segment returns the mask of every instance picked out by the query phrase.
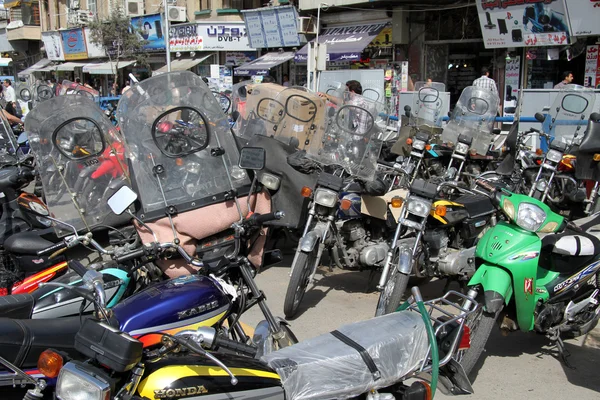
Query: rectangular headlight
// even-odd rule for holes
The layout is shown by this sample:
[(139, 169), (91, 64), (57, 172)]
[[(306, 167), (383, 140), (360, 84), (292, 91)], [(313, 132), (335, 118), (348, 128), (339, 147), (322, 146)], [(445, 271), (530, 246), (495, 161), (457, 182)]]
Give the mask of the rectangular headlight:
[(417, 197), (417, 198), (413, 197), (409, 197), (407, 202), (407, 206), (408, 212), (417, 216), (421, 217), (425, 217), (429, 215), (431, 208), (432, 202)]
[(413, 148), (419, 150), (424, 150), (426, 144), (424, 141), (415, 139), (413, 142)]
[(327, 207), (334, 207), (338, 199), (338, 193), (328, 189), (319, 188), (315, 191), (314, 200), (318, 204)]
[(460, 154), (464, 154), (463, 155), (467, 153), (469, 149), (469, 145), (460, 142), (456, 144), (455, 149), (456, 153)]
[(272, 174), (266, 172), (262, 172), (264, 173), (261, 173), (259, 178), (259, 182), (267, 188), (274, 191), (278, 189), (280, 186), (281, 181), (280, 178)]
[(557, 163), (561, 161), (563, 156), (563, 154), (557, 150), (551, 149), (547, 152), (546, 157), (547, 159), (555, 163)]
[(546, 218), (546, 213), (538, 206), (534, 204), (524, 202), (519, 205), (517, 213), (517, 217), (516, 224), (522, 228), (531, 232), (535, 232), (541, 227), (544, 222)]
[(98, 378), (96, 374), (94, 376), (90, 373), (86, 372), (85, 368), (73, 362), (69, 362), (61, 369), (56, 386), (56, 395), (59, 400), (104, 400), (110, 398), (110, 384)]

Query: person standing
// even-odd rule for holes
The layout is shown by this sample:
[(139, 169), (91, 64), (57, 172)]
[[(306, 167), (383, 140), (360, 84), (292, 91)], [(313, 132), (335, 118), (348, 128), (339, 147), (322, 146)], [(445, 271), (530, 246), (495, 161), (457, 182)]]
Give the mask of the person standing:
[(565, 86), (572, 83), (574, 77), (571, 71), (564, 71), (562, 75), (562, 81), (555, 85), (553, 89), (561, 89)]
[(12, 102), (12, 103), (16, 102), (16, 94), (14, 89), (12, 86), (10, 79), (6, 79), (4, 82), (4, 92), (3, 90), (4, 95), (4, 99), (5, 99), (7, 103)]
[(486, 66), (481, 69), (481, 77), (474, 80), (472, 86), (473, 86), (489, 90), (496, 94), (498, 94), (497, 86), (494, 80), (489, 77), (489, 70)]
[(121, 92), (121, 94), (123, 94), (128, 90), (130, 89), (130, 82), (131, 81), (127, 80), (124, 87), (123, 88)]
[(284, 74), (283, 77), (283, 81), (282, 86), (287, 87), (289, 87), (290, 86), (289, 77), (287, 74)]

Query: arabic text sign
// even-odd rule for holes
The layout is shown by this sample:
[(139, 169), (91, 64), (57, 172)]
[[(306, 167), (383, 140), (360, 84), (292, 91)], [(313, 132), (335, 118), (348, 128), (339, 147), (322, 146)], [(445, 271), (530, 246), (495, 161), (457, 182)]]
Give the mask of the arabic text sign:
[(60, 32), (62, 39), (64, 55), (64, 60), (74, 60), (87, 59), (88, 57), (86, 45), (84, 35), (83, 29), (79, 28), (75, 29), (71, 29)]
[(216, 23), (202, 23), (182, 24), (170, 27), (170, 49), (172, 52), (181, 51), (191, 51), (202, 50), (209, 51), (213, 50), (238, 51), (245, 51), (254, 50), (250, 47), (245, 24), (241, 22), (227, 22), (222, 24)]
[(516, 56), (506, 61), (505, 70), (505, 75), (504, 106), (503, 108), (504, 116), (514, 116), (514, 108), (516, 107), (519, 90), (520, 70), (520, 57)]
[(587, 46), (586, 59), (586, 64), (584, 82), (584, 87), (600, 88), (600, 60), (599, 56), (600, 52), (600, 45), (593, 45), (591, 46)]
[(247, 29), (251, 47), (254, 48), (299, 46), (300, 43), (297, 24), (298, 17), (296, 9), (292, 6), (285, 6), (254, 10), (243, 11), (244, 19)]
[(42, 39), (47, 56), (49, 60), (58, 61), (65, 61), (60, 32), (56, 31), (50, 32), (42, 32)]
[(600, 21), (600, 0), (565, 0), (568, 12), (571, 29), (573, 36), (583, 36), (600, 35), (600, 24), (597, 22)]
[(484, 42), (486, 48), (500, 48), (513, 47), (536, 46), (565, 45), (569, 43), (570, 30), (564, 0), (477, 0), (478, 13)]

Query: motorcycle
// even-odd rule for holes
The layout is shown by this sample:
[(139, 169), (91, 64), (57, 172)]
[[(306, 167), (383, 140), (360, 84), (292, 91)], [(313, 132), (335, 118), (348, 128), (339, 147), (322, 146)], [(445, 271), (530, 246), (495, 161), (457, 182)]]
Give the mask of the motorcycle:
[[(600, 240), (593, 228), (598, 222), (599, 214), (580, 220), (568, 222), (539, 200), (525, 195), (516, 194), (497, 187), (484, 180), (478, 180), (477, 184), (506, 217), (506, 221), (501, 221), (484, 234), (475, 249), (475, 261), (479, 267), (469, 282), (467, 296), (482, 304), (482, 309), (467, 320), (472, 336), (472, 347), (458, 357), (466, 373), (470, 373), (481, 354), (496, 320), (500, 320), (500, 328), (507, 332), (518, 330), (542, 334), (557, 343), (559, 352), (566, 362), (562, 337), (578, 337), (592, 330), (597, 324), (600, 317), (599, 296)], [(599, 139), (595, 138), (581, 145), (584, 150), (594, 151), (599, 148), (596, 144)], [(464, 306), (469, 306), (472, 301), (466, 301)]]

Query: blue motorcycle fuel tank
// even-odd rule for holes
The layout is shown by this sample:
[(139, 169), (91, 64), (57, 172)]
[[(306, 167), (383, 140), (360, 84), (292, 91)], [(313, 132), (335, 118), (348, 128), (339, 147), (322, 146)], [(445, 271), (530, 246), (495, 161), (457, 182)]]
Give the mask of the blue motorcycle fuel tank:
[(138, 337), (147, 346), (160, 341), (160, 335), (147, 335), (151, 333), (160, 332), (173, 334), (182, 330), (195, 329), (201, 326), (212, 326), (225, 316), (230, 306), (229, 298), (212, 278), (198, 275), (189, 275), (157, 283), (124, 300), (113, 308), (114, 315), (119, 322), (121, 330), (129, 333), (132, 337)]

